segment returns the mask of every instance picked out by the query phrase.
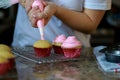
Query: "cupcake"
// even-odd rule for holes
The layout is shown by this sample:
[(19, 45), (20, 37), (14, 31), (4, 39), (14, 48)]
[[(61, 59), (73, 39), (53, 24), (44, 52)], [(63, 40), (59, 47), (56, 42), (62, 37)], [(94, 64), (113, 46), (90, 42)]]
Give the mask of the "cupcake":
[(39, 40), (35, 42), (33, 46), (34, 47), (35, 55), (38, 57), (46, 57), (50, 56), (51, 51), (52, 47), (51, 43), (49, 41), (45, 40)]
[(77, 40), (75, 36), (69, 36), (63, 43), (61, 46), (64, 52), (64, 56), (68, 58), (70, 58), (79, 57), (80, 55), (81, 49), (81, 45), (80, 41)]
[(0, 75), (5, 75), (6, 74), (8, 69), (7, 68), (8, 60), (2, 57), (0, 57)]
[(62, 43), (66, 40), (66, 36), (62, 34), (62, 35), (57, 36), (54, 40), (53, 43), (53, 48), (55, 53), (58, 54), (63, 54), (63, 51), (61, 47)]
[(0, 57), (2, 57), (8, 60), (9, 61), (8, 64), (8, 68), (9, 70), (13, 68), (15, 63), (14, 62), (15, 57), (11, 51), (11, 48), (8, 46), (4, 44), (0, 44)]
[(2, 57), (8, 60), (9, 61), (7, 67), (8, 65), (8, 68), (9, 70), (13, 68), (15, 64), (14, 59), (15, 61), (15, 57), (10, 51), (6, 51), (2, 50), (1, 52), (0, 50), (0, 57)]

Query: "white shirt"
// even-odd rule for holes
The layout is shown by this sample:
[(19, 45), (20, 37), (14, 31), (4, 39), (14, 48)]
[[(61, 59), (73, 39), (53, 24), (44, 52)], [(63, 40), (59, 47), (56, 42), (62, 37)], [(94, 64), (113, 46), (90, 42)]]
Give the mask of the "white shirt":
[[(39, 32), (37, 28), (33, 28), (30, 23), (27, 15), (24, 8), (20, 5), (19, 6), (18, 13), (15, 27), (14, 38), (12, 45), (13, 46), (17, 46), (21, 47), (29, 45), (33, 45), (33, 44), (36, 40), (40, 40), (40, 36)], [(90, 41), (89, 43), (90, 35), (82, 34), (84, 33), (77, 32), (73, 30), (69, 27), (63, 23), (62, 22), (62, 21), (57, 18), (54, 15), (46, 26), (45, 25), (44, 31), (45, 39), (50, 41), (51, 43), (53, 40), (58, 35), (63, 34), (67, 36), (76, 35), (77, 33), (77, 36), (81, 42), (82, 42), (83, 46), (90, 46)], [(71, 10), (82, 11), (83, 7), (85, 8), (101, 10), (109, 10), (111, 7), (111, 0), (47, 0), (50, 1), (55, 2), (57, 4), (64, 7), (71, 9)]]

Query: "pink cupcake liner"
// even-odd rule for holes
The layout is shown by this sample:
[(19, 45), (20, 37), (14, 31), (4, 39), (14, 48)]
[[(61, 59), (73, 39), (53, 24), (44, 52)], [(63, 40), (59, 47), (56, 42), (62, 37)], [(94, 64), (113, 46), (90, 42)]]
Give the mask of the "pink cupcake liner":
[(15, 65), (15, 61), (14, 63), (15, 59), (16, 58), (12, 58), (10, 59), (9, 60), (9, 61), (7, 65), (8, 70), (11, 70)]
[(7, 72), (8, 71), (7, 66), (8, 63), (2, 63), (4, 64), (0, 64), (0, 76), (3, 75), (5, 75)]
[(54, 52), (57, 54), (64, 54), (63, 49), (59, 46), (57, 46), (53, 45)]
[(37, 57), (46, 57), (50, 56), (51, 52), (51, 49), (53, 48), (34, 48), (35, 54)]
[(64, 54), (64, 56), (68, 58), (72, 58), (79, 57), (80, 56), (81, 48), (74, 48), (70, 49), (66, 48), (63, 48)]

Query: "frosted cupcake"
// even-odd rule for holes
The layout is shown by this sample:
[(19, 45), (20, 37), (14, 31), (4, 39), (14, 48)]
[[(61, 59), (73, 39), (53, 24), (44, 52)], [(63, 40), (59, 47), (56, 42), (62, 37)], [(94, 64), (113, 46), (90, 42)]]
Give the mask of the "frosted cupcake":
[(46, 57), (50, 56), (51, 51), (52, 47), (51, 43), (49, 41), (45, 40), (39, 40), (35, 42), (33, 46), (35, 51), (35, 55), (38, 57)]
[(77, 40), (75, 36), (69, 36), (63, 43), (61, 46), (64, 52), (64, 56), (68, 58), (70, 58), (79, 57), (80, 55), (81, 49), (81, 45), (80, 41)]
[(58, 54), (63, 54), (63, 51), (61, 47), (62, 43), (66, 40), (66, 36), (62, 34), (62, 35), (57, 36), (53, 42), (53, 48), (55, 53)]

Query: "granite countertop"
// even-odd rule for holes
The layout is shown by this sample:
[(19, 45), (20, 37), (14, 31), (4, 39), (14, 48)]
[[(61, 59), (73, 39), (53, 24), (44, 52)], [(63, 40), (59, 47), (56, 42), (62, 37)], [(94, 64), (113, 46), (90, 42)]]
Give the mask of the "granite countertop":
[[(104, 74), (98, 67), (96, 60), (93, 54), (92, 48), (87, 48), (84, 50), (84, 54), (81, 54), (81, 56), (85, 56), (85, 58), (83, 58), (80, 60), (69, 61), (61, 62), (41, 64), (36, 64), (33, 68), (33, 66), (31, 67), (26, 65), (25, 63), (24, 65), (28, 67), (22, 67), (20, 71), (22, 72), (22, 74), (27, 76), (26, 79), (27, 80), (39, 80), (37, 79), (42, 80), (120, 80), (118, 79), (108, 77), (105, 75)], [(13, 69), (13, 70), (9, 72), (4, 76), (0, 76), (0, 80), (17, 80), (18, 76), (16, 70), (17, 69)]]

